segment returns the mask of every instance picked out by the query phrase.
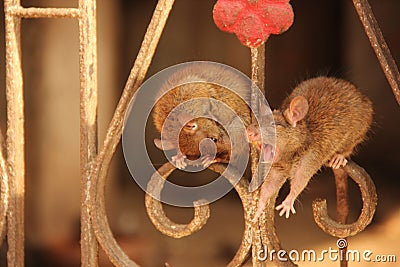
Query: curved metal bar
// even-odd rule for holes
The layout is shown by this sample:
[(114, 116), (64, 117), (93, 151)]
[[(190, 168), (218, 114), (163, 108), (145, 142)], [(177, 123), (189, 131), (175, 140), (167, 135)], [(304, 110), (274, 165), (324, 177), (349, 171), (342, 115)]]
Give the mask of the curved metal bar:
[[(256, 245), (254, 238), (260, 239), (260, 245), (265, 245), (274, 250), (278, 251), (282, 249), (277, 235), (274, 223), (275, 205), (275, 200), (278, 194), (278, 192), (270, 199), (265, 212), (257, 223), (252, 223), (251, 221), (254, 215), (257, 205), (257, 201), (255, 201), (254, 196), (255, 192), (253, 193), (249, 191), (249, 182), (244, 178), (240, 179), (235, 185), (235, 179), (239, 174), (232, 170), (227, 171), (224, 164), (212, 164), (209, 169), (220, 174), (224, 173), (224, 177), (233, 184), (235, 189), (238, 193), (243, 205), (245, 224), (244, 231), (241, 244), (234, 257), (228, 265), (229, 267), (234, 266), (241, 266), (248, 257), (251, 247)], [(285, 262), (280, 262), (274, 256), (274, 263), (278, 266), (292, 267), (297, 266), (289, 260)], [(254, 253), (257, 259), (259, 250), (263, 248), (258, 245), (251, 251)], [(257, 260), (257, 264), (264, 264)], [(281, 186), (283, 185), (284, 181), (283, 181)]]
[(124, 118), (129, 106), (129, 104), (135, 93), (142, 83), (149, 67), (173, 4), (175, 0), (159, 0), (148, 28), (134, 65), (129, 76), (122, 95), (114, 114), (113, 118), (108, 129), (104, 144), (90, 170), (89, 177), (91, 182), (88, 185), (90, 188), (89, 194), (90, 202), (89, 208), (95, 233), (99, 243), (113, 264), (117, 266), (139, 266), (134, 262), (129, 259), (129, 258), (118, 245), (112, 233), (107, 219), (104, 195), (106, 178), (110, 163), (121, 137)]
[[(173, 238), (179, 238), (190, 235), (195, 232), (201, 229), (206, 223), (210, 213), (208, 205), (196, 206), (194, 218), (189, 224), (186, 225), (173, 223), (164, 213), (161, 202), (146, 193), (145, 202), (148, 214), (155, 227), (162, 233)], [(248, 256), (252, 243), (250, 215), (254, 213), (254, 208), (251, 208), (252, 196), (248, 190), (249, 183), (246, 179), (242, 179), (234, 185), (235, 178), (239, 174), (232, 172), (224, 172), (226, 168), (223, 164), (212, 164), (209, 169), (220, 174), (224, 173), (225, 178), (233, 184), (241, 199), (244, 209), (244, 213), (245, 223), (244, 232), (240, 246), (234, 257), (227, 266), (231, 267), (236, 266), (241, 266)], [(172, 164), (166, 163), (152, 177), (148, 185), (148, 190), (159, 197), (163, 186), (163, 180), (155, 179), (159, 174), (165, 179), (176, 169)]]
[(316, 223), (323, 231), (332, 236), (340, 238), (344, 238), (355, 235), (362, 231), (371, 221), (375, 212), (377, 200), (376, 188), (371, 178), (365, 170), (350, 160), (344, 168), (343, 168), (348, 175), (357, 183), (360, 188), (363, 202), (363, 206), (359, 217), (356, 222), (349, 224), (341, 224), (330, 218), (327, 212), (327, 204), (326, 199), (320, 199), (314, 200), (313, 205), (312, 203), (314, 219)]
[[(210, 210), (208, 205), (202, 205), (200, 201), (194, 208), (194, 219), (188, 224), (178, 224), (170, 220), (166, 215), (160, 201), (151, 196), (155, 196), (159, 199), (165, 181), (168, 177), (175, 169), (175, 168), (172, 164), (168, 162), (158, 169), (153, 175), (148, 183), (147, 192), (152, 192), (152, 195), (146, 194), (145, 199), (145, 204), (148, 215), (156, 228), (165, 235), (175, 238), (180, 238), (188, 236), (201, 229), (206, 224), (210, 214)], [(158, 179), (160, 175), (164, 179)]]
[(244, 230), (241, 243), (239, 248), (234, 257), (227, 266), (230, 267), (237, 266), (241, 266), (247, 258), (249, 254), (252, 244), (252, 232), (251, 217), (255, 210), (252, 204), (252, 194), (248, 191), (249, 185), (248, 181), (244, 178), (240, 179), (237, 183), (234, 182), (238, 180), (234, 178), (240, 174), (226, 170), (226, 166), (219, 163), (209, 165), (209, 169), (220, 174), (224, 173), (224, 177), (233, 185), (239, 196), (242, 202), (244, 213), (244, 217), (245, 223)]
[[(146, 193), (145, 202), (148, 214), (152, 222), (161, 233), (174, 238), (179, 238), (190, 235), (199, 230), (205, 225), (210, 214), (209, 205), (195, 206), (195, 212), (194, 219), (187, 225), (174, 223), (165, 215), (160, 201), (147, 194)], [(242, 179), (234, 185), (235, 178), (239, 174), (231, 172), (224, 172), (226, 168), (223, 164), (212, 164), (209, 169), (220, 174), (224, 173), (225, 177), (233, 184), (241, 199), (244, 208), (245, 226), (241, 244), (234, 257), (228, 265), (230, 267), (242, 265), (248, 256), (252, 242), (251, 232), (250, 215), (255, 212), (251, 208), (252, 197), (248, 190), (249, 184), (247, 180)], [(172, 164), (166, 163), (154, 174), (149, 183), (147, 189), (155, 195), (159, 197), (164, 184), (165, 179), (176, 169)], [(156, 179), (160, 174), (163, 179)], [(201, 205), (201, 201), (197, 204)]]

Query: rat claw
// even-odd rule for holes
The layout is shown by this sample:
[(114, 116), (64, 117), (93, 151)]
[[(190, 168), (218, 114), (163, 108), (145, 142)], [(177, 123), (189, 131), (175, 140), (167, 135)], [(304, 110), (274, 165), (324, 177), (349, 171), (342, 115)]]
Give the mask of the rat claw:
[(179, 153), (175, 156), (174, 156), (171, 158), (173, 163), (174, 163), (175, 167), (176, 167), (181, 170), (185, 168), (187, 165), (186, 160), (185, 162), (186, 156), (184, 154), (180, 153)]
[(344, 161), (342, 165), (343, 165), (343, 167), (347, 165), (348, 161), (347, 159), (344, 159)]
[(294, 215), (296, 212), (294, 208), (293, 203), (294, 202), (289, 201), (285, 201), (283, 202), (274, 209), (279, 210), (281, 210), (279, 214), (279, 216), (282, 216), (284, 213), (286, 218), (289, 218), (291, 211)]
[(288, 219), (290, 215), (290, 210), (286, 210), (285, 218)]
[(279, 216), (283, 216), (281, 215), (285, 214), (285, 217), (288, 218), (289, 218), (290, 213), (290, 209), (285, 209), (287, 208), (282, 207), (282, 209), (279, 214)]
[(202, 156), (201, 161), (204, 167), (207, 167), (213, 163), (217, 162), (216, 161), (215, 159), (208, 155), (204, 155), (206, 156)]
[(334, 169), (337, 169), (338, 167), (338, 159), (336, 158), (333, 162), (331, 167)]
[(295, 211), (293, 204), (291, 207), (291, 212), (294, 214), (296, 214), (296, 209)]
[(340, 167), (344, 167), (347, 163), (348, 162), (346, 158), (343, 155), (339, 154), (335, 154), (331, 160), (329, 161), (328, 166), (334, 169), (339, 169)]

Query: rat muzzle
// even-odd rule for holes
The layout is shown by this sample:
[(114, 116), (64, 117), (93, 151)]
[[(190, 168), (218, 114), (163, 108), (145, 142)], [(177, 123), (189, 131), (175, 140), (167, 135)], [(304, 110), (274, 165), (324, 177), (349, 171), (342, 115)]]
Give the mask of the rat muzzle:
[(273, 146), (269, 144), (262, 144), (261, 147), (260, 154), (260, 158), (262, 163), (272, 163), (275, 155), (275, 150)]
[(274, 148), (274, 146), (270, 144), (261, 143), (260, 141), (253, 141), (251, 143), (257, 146), (260, 152), (260, 157), (261, 163), (272, 163), (274, 159), (276, 148)]

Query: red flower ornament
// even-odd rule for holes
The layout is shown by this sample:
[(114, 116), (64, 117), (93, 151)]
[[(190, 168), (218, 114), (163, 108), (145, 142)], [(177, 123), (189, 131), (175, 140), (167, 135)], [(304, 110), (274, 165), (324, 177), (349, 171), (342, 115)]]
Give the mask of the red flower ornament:
[(266, 42), (270, 34), (280, 34), (286, 31), (292, 25), (294, 18), (293, 10), (288, 0), (218, 0), (214, 7), (213, 14), (214, 22), (220, 30), (236, 34), (241, 43), (250, 47), (256, 47)]

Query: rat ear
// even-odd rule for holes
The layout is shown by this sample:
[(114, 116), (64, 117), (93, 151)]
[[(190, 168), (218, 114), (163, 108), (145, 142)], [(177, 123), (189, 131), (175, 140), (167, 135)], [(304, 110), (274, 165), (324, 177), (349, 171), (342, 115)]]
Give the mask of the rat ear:
[(301, 96), (296, 96), (290, 103), (289, 108), (285, 110), (284, 114), (285, 118), (289, 124), (293, 127), (296, 127), (297, 122), (303, 119), (306, 115), (308, 111), (309, 107), (308, 102), (305, 97)]
[(158, 149), (163, 150), (171, 150), (176, 148), (170, 141), (166, 140), (161, 141), (160, 139), (154, 139), (154, 143)]

